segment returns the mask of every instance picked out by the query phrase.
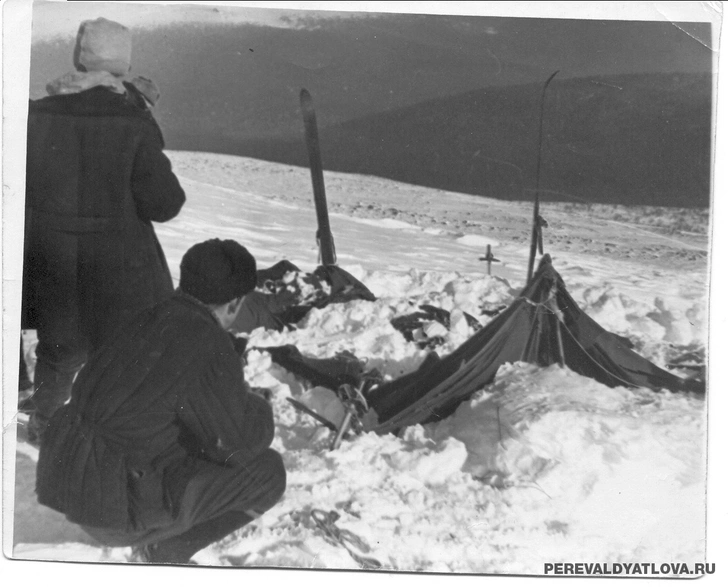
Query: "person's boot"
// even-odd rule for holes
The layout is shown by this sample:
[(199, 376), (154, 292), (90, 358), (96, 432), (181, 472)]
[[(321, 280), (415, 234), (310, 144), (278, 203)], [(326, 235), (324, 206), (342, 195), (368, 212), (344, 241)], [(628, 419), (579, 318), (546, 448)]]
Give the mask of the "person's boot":
[(44, 435), (49, 423), (50, 419), (36, 410), (30, 414), (27, 426), (26, 435), (28, 443), (37, 448), (40, 448)]
[(131, 562), (182, 564), (189, 564), (193, 555), (208, 546), (220, 540), (249, 523), (255, 517), (244, 512), (233, 511), (194, 526), (182, 534), (155, 543), (133, 548)]
[(20, 343), (19, 368), (19, 380), (18, 384), (19, 398), (19, 410), (24, 412), (23, 406), (29, 401), (33, 394), (34, 388), (32, 380), (30, 379), (24, 353), (23, 339), (21, 334)]
[(18, 406), (18, 411), (24, 414), (32, 414), (37, 408), (33, 400), (33, 395), (32, 393), (26, 397), (19, 399)]
[(53, 414), (69, 400), (76, 371), (65, 372), (57, 370), (39, 359), (36, 365), (34, 381), (35, 392), (23, 405), (23, 409), (30, 413), (27, 430), (27, 439), (30, 444), (39, 448), (42, 442), (43, 436)]

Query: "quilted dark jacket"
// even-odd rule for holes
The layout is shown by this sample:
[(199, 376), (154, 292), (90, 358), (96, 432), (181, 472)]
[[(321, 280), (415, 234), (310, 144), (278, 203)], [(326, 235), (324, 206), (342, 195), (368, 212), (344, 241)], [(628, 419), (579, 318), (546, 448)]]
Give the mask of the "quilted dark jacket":
[(217, 463), (222, 467), (241, 467), (270, 446), (274, 432), (272, 409), (266, 401), (246, 389), (241, 362), (227, 333), (205, 307), (192, 298), (179, 293), (138, 316), (91, 357), (74, 384), (71, 401), (52, 417), (39, 455), (36, 490), (39, 502), (65, 514), (70, 521), (89, 526), (126, 531), (138, 531), (167, 524), (173, 519), (186, 484), (200, 462)]
[(27, 328), (47, 327), (59, 319), (77, 325), (79, 331), (95, 347), (108, 334), (139, 311), (152, 306), (173, 293), (173, 284), (165, 258), (154, 231), (152, 221), (163, 222), (176, 217), (185, 201), (185, 195), (163, 151), (163, 136), (149, 111), (131, 103), (125, 96), (101, 86), (75, 94), (51, 96), (30, 103), (28, 126), (25, 249), (24, 267), (23, 326)]

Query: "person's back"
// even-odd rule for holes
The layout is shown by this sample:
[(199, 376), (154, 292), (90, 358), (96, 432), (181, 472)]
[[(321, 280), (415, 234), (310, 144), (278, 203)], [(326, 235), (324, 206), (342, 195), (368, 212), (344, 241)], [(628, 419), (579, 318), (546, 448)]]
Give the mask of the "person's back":
[[(284, 490), (285, 476), (280, 456), (269, 448), (275, 433), (271, 407), (265, 400), (249, 391), (243, 379), (242, 365), (229, 336), (214, 313), (200, 299), (180, 291), (170, 299), (141, 314), (92, 356), (74, 384), (71, 402), (58, 410), (52, 419), (40, 450), (37, 479), (38, 501), (61, 512), (103, 543), (117, 545), (163, 544), (150, 559), (184, 563), (199, 548), (250, 521), (258, 513), (272, 507)], [(197, 264), (200, 272), (207, 271), (215, 256), (237, 256), (247, 259), (235, 246), (214, 241), (206, 246), (213, 251)], [(183, 286), (205, 300), (204, 292), (187, 286), (189, 274), (208, 290), (221, 280), (194, 277), (197, 270), (184, 263), (195, 255), (188, 255), (183, 262)], [(235, 276), (253, 274), (247, 283), (222, 292), (222, 298), (238, 298), (254, 287), (254, 270), (238, 270), (229, 283), (240, 279)], [(235, 301), (233, 313), (242, 305)]]
[(39, 264), (30, 266), (36, 320), (43, 325), (52, 320), (64, 303), (78, 321), (78, 328), (94, 348), (117, 326), (140, 310), (154, 305), (173, 291), (171, 276), (158, 244), (151, 221), (164, 222), (176, 216), (185, 200), (184, 194), (162, 150), (162, 137), (150, 114), (129, 103), (124, 96), (100, 86), (77, 94), (52, 96), (32, 103), (29, 111), (26, 201), (27, 247)]
[[(140, 486), (161, 486), (164, 475), (176, 481), (168, 488), (184, 487), (185, 476), (193, 473), (192, 461), (199, 458), (227, 466), (247, 461), (259, 454), (271, 444), (274, 430), (271, 407), (265, 400), (245, 390), (240, 360), (229, 338), (206, 308), (190, 297), (177, 294), (150, 311), (144, 313), (98, 352), (81, 372), (75, 384), (72, 401), (60, 409), (45, 439), (38, 470), (38, 490), (42, 503), (65, 512), (72, 522), (90, 526), (107, 525), (115, 519), (123, 528), (132, 523), (145, 527), (144, 511), (164, 511), (164, 503), (128, 504), (124, 491), (89, 493), (86, 489), (96, 478), (99, 486), (110, 486), (109, 455), (123, 454), (123, 460), (116, 461), (121, 476), (132, 475), (143, 481)], [(65, 490), (58, 492), (60, 477)]]
[(151, 222), (164, 222), (178, 215), (186, 197), (163, 151), (162, 133), (140, 95), (125, 78), (130, 68), (131, 44), (129, 31), (117, 23), (100, 19), (81, 24), (74, 57), (78, 70), (64, 75), (48, 85), (50, 96), (30, 103), (28, 122), (25, 241), (22, 327), (37, 330), (38, 342), (29, 436), (41, 437), (48, 419), (68, 398), (74, 377), (86, 360), (88, 353), (136, 314), (173, 294), (172, 278)]

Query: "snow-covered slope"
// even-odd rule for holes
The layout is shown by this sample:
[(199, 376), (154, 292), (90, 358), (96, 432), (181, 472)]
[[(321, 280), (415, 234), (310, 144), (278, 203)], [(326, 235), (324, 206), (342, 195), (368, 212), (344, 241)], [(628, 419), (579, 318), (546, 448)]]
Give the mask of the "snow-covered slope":
[[(461, 405), (455, 414), (441, 423), (408, 428), (401, 437), (363, 435), (330, 452), (328, 432), (292, 408), (285, 398), (305, 396), (322, 411), (336, 412), (328, 391), (311, 387), (271, 362), (267, 352), (249, 352), (245, 375), (251, 385), (271, 388), (277, 421), (275, 447), (284, 454), (289, 484), (283, 500), (251, 526), (196, 555), (200, 564), (319, 568), (378, 568), (409, 571), (542, 574), (545, 562), (578, 561), (631, 562), (704, 561), (705, 409), (703, 400), (643, 390), (611, 389), (556, 366), (546, 369), (520, 364), (502, 367), (494, 384)], [(389, 217), (377, 220), (332, 212), (331, 219), (340, 265), (366, 284), (378, 298), (376, 302), (355, 301), (311, 311), (293, 332), (252, 332), (249, 346), (295, 344), (307, 356), (328, 357), (346, 349), (392, 378), (413, 370), (426, 354), (392, 327), (390, 320), (425, 302), (453, 312), (452, 326), (438, 352), (449, 353), (472, 334), (465, 321), (454, 319), (463, 310), (485, 323), (491, 318), (487, 311), (510, 303), (524, 282), (527, 250), (525, 238), (509, 238), (528, 225), (513, 223), (513, 234), (495, 238), (441, 226), (421, 225)], [(194, 153), (171, 153), (189, 200), (178, 218), (156, 228), (176, 279), (181, 256), (192, 244), (211, 237), (234, 238), (252, 250), (262, 268), (285, 258), (310, 271), (317, 265), (314, 208), (285, 192), (279, 174), (300, 172), (270, 165), (258, 166), (259, 184), (269, 180), (269, 191), (234, 188), (235, 169), (255, 173), (245, 160)], [(608, 255), (599, 256), (551, 248), (550, 252), (574, 299), (605, 328), (632, 338), (642, 354), (662, 366), (685, 352), (704, 353), (706, 338), (706, 277), (704, 265), (689, 269), (649, 265)], [(19, 449), (15, 556), (25, 558), (124, 561), (128, 549), (103, 549), (57, 515), (34, 504), (30, 494), (35, 452), (24, 444)], [(339, 176), (362, 207), (374, 196), (363, 188), (372, 183)], [(480, 258), (490, 243), (500, 260), (489, 277)], [(335, 541), (319, 524), (331, 511), (329, 531), (342, 530), (349, 541)], [(524, 216), (522, 208), (512, 203), (513, 214)], [(464, 196), (453, 195), (454, 211)], [(392, 207), (406, 207), (392, 195)], [(419, 189), (424, 199), (434, 191)]]

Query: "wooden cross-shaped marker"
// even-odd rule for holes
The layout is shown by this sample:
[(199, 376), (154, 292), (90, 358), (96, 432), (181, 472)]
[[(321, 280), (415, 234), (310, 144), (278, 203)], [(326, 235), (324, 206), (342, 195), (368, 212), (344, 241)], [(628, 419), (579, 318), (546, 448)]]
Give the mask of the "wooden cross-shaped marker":
[(487, 274), (491, 276), (491, 262), (500, 262), (492, 253), (490, 244), (488, 243), (485, 256), (480, 258), (479, 260), (487, 262)]

